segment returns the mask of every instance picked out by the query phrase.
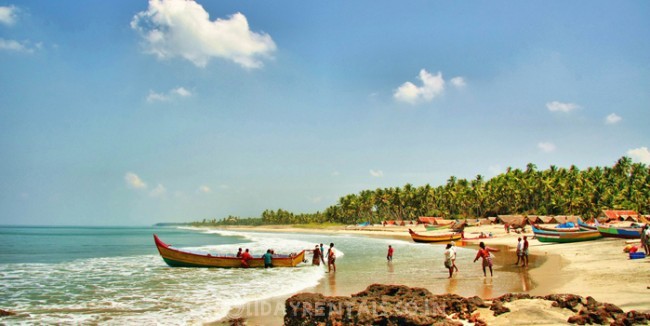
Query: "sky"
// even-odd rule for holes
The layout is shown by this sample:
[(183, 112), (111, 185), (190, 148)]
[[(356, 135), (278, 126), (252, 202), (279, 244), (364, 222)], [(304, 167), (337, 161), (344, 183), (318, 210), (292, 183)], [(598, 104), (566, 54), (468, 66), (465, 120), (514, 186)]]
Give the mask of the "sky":
[(650, 165), (650, 1), (323, 1), (185, 1), (181, 0), (121, 1), (0, 1), (0, 225), (148, 225), (158, 222), (182, 222), (231, 216), (258, 217), (266, 209), (283, 209), (298, 213), (315, 213), (337, 203), (340, 197), (363, 190), (410, 185), (442, 185), (452, 176), (471, 179), (480, 174), (489, 179), (510, 167), (523, 169), (530, 162), (542, 170), (552, 165), (567, 167), (611, 166), (622, 156)]

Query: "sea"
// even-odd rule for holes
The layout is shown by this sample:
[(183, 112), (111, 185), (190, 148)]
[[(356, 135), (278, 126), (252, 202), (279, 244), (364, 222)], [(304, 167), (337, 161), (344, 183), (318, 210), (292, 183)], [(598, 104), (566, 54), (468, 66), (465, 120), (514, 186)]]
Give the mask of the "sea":
[[(494, 278), (483, 278), (479, 262), (470, 266), (476, 252), (475, 248), (458, 247), (458, 262), (462, 271), (451, 280), (447, 280), (447, 272), (442, 263), (444, 247), (440, 245), (420, 244), (398, 239), (332, 234), (251, 232), (185, 227), (30, 227), (0, 226), (0, 309), (15, 312), (14, 316), (0, 317), (0, 324), (118, 324), (157, 325), (202, 324), (225, 319), (233, 308), (253, 302), (305, 291), (323, 292), (327, 295), (346, 295), (363, 290), (370, 283), (401, 284), (424, 287), (435, 293), (447, 292), (485, 297), (507, 292), (528, 290), (535, 285), (528, 276), (504, 267), (500, 269), (497, 258)], [(326, 268), (305, 263), (293, 268), (251, 269), (186, 268), (167, 266), (158, 253), (153, 241), (153, 234), (157, 234), (164, 242), (187, 251), (215, 254), (235, 254), (238, 248), (247, 248), (259, 256), (268, 249), (274, 249), (276, 253), (289, 253), (311, 248), (320, 243), (335, 243), (338, 272), (328, 274)], [(385, 258), (388, 244), (395, 248), (394, 260), (388, 263)]]

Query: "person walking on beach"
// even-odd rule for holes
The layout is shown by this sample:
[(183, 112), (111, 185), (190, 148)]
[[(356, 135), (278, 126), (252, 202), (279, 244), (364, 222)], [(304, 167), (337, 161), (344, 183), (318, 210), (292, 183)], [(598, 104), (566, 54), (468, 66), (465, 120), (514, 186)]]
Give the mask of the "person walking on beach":
[(486, 267), (489, 267), (491, 277), (493, 276), (493, 272), (492, 267), (493, 266), (492, 259), (490, 253), (490, 252), (494, 251), (498, 251), (498, 249), (490, 248), (491, 247), (486, 247), (484, 242), (480, 242), (479, 247), (482, 248), (478, 251), (474, 261), (475, 262), (480, 258), (482, 258), (482, 268), (484, 275), (485, 278), (486, 276)]
[(247, 248), (240, 258), (241, 258), (241, 262), (242, 266), (247, 268), (250, 267), (248, 261), (252, 260), (253, 258), (249, 251), (249, 249)]
[(332, 243), (330, 243), (330, 247), (329, 247), (327, 255), (328, 257), (328, 272), (331, 272), (332, 268), (335, 273), (336, 271), (336, 264), (335, 266), (336, 255), (334, 249), (334, 244)]
[(649, 255), (650, 253), (650, 225), (646, 224), (644, 233), (645, 235), (645, 240), (642, 244), (644, 248), (646, 255)]
[(527, 267), (528, 265), (528, 252), (529, 244), (526, 236), (523, 237), (522, 257), (522, 266)]
[(455, 264), (457, 251), (456, 250), (455, 242), (453, 241), (450, 242), (452, 253), (451, 260), (452, 266), (455, 270), (457, 272), (459, 271), (458, 267)]
[(264, 266), (265, 268), (269, 268), (273, 267), (272, 264), (272, 256), (271, 249), (268, 249), (266, 253), (263, 256), (264, 262)]
[(518, 238), (518, 243), (516, 249), (517, 261), (515, 265), (517, 265), (517, 267), (522, 259), (523, 247), (523, 245), (521, 237)]
[(454, 266), (452, 258), (455, 254), (454, 255), (454, 251), (452, 248), (452, 244), (450, 243), (446, 245), (446, 249), (444, 253), (444, 265), (448, 270), (449, 274), (449, 278), (452, 278), (454, 270)]
[(388, 246), (387, 261), (392, 261), (394, 250), (391, 245)]

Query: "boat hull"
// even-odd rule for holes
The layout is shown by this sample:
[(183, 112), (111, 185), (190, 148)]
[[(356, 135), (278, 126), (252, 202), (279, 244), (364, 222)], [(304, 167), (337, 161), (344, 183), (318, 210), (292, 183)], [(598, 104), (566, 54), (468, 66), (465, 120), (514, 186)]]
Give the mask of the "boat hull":
[(460, 240), (462, 237), (461, 233), (448, 233), (431, 235), (427, 235), (419, 234), (409, 229), (409, 233), (411, 237), (414, 242), (423, 243), (431, 243), (440, 242), (453, 241)]
[(628, 239), (640, 239), (641, 233), (641, 228), (622, 228), (612, 227), (598, 226), (598, 230), (602, 235), (606, 237), (610, 237)]
[(572, 232), (557, 232), (540, 230), (533, 226), (533, 231), (537, 240), (541, 242), (548, 243), (566, 243), (586, 241), (595, 240), (600, 238), (603, 236), (596, 230), (590, 230), (584, 229), (580, 231)]
[[(227, 256), (216, 256), (191, 253), (176, 249), (163, 242), (154, 233), (154, 240), (159, 253), (167, 265), (174, 267), (204, 267), (227, 268), (242, 268), (244, 267), (240, 258)], [(274, 256), (272, 260), (273, 267), (295, 267), (303, 261), (306, 252), (303, 249), (300, 253), (278, 257)], [(264, 259), (258, 257), (248, 261), (249, 268), (257, 268), (264, 267)]]

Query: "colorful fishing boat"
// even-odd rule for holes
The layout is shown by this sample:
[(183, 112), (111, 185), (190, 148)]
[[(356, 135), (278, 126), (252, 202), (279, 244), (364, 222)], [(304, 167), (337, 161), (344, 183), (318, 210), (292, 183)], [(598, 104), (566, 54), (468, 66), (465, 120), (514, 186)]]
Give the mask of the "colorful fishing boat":
[(534, 224), (533, 226), (539, 230), (545, 231), (558, 232), (576, 232), (581, 230), (580, 227), (556, 227), (558, 226), (553, 227), (538, 225)]
[(431, 231), (447, 229), (452, 228), (450, 227), (454, 224), (452, 223), (448, 223), (450, 224), (440, 225), (426, 225), (425, 227), (427, 231)]
[(588, 224), (583, 221), (580, 219), (578, 219), (578, 223), (579, 227), (588, 229), (593, 230), (597, 230), (597, 227), (599, 226), (592, 224)]
[(448, 233), (439, 233), (427, 235), (423, 234), (419, 234), (409, 229), (409, 233), (414, 242), (425, 243), (440, 242), (460, 240), (462, 236), (460, 232)]
[[(154, 234), (154, 241), (159, 252), (164, 261), (171, 267), (208, 267), (231, 268), (240, 268), (244, 267), (240, 258), (234, 256), (216, 255), (189, 252), (174, 248), (160, 240), (156, 234)], [(295, 254), (285, 255), (274, 255), (272, 261), (273, 267), (294, 267), (303, 262), (305, 254), (305, 249), (300, 252)], [(258, 267), (264, 267), (264, 260), (260, 257), (255, 257), (248, 261), (249, 267), (253, 268)]]
[(598, 226), (598, 230), (602, 236), (607, 237), (611, 237), (629, 239), (640, 239), (641, 233), (642, 228), (624, 227), (616, 227), (611, 225), (609, 226)]
[(601, 238), (602, 236), (598, 230), (581, 229), (580, 231), (572, 232), (567, 232), (545, 231), (532, 226), (533, 231), (537, 240), (541, 242), (560, 243), (565, 243), (585, 241), (593, 240)]

